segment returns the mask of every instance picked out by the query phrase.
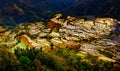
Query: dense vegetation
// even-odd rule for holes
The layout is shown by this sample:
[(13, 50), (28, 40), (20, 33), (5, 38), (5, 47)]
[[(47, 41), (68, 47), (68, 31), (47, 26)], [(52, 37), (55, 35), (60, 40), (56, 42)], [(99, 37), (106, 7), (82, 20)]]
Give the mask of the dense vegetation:
[(119, 69), (119, 63), (106, 62), (101, 60), (98, 60), (97, 57), (89, 55), (81, 54), (76, 54), (76, 51), (74, 50), (69, 49), (71, 48), (62, 48), (57, 46), (53, 49), (52, 49), (47, 52), (42, 51), (42, 49), (33, 49), (35, 48), (27, 49), (15, 49), (14, 52), (15, 53), (11, 52), (11, 48), (6, 47), (8, 46), (2, 46), (1, 44), (0, 49), (0, 70), (3, 71), (118, 71)]

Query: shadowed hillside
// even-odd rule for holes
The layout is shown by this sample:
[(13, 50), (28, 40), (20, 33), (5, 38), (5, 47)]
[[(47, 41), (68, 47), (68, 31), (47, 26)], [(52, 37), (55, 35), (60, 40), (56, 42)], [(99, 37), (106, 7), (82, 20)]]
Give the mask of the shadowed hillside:
[(61, 10), (71, 6), (72, 4), (73, 6), (74, 0), (56, 0), (58, 1), (54, 0), (51, 1), (47, 0), (1, 0), (0, 3), (0, 25), (14, 26), (19, 23), (26, 22), (32, 22), (41, 21), (39, 20), (45, 21), (49, 19), (53, 14), (59, 11), (61, 11)]
[(73, 6), (69, 8), (62, 11), (63, 14), (65, 15), (80, 16), (89, 16), (104, 17), (110, 17), (115, 18), (120, 20), (120, 13), (119, 15), (120, 11), (120, 5), (119, 7), (120, 3), (120, 0), (85, 0), (87, 1), (80, 2), (77, 4), (76, 4)]

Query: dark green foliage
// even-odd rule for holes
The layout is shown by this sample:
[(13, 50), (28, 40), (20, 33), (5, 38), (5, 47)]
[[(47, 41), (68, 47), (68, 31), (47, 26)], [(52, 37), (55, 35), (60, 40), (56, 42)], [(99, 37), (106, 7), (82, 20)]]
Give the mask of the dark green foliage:
[(19, 59), (20, 62), (23, 67), (26, 67), (32, 65), (32, 61), (26, 56), (21, 56)]
[(42, 64), (46, 65), (49, 69), (50, 68), (55, 71), (65, 71), (65, 69), (64, 64), (63, 64), (59, 62), (54, 58), (53, 57), (52, 55), (47, 54), (43, 52), (41, 52), (37, 55), (37, 59), (41, 60)]
[(73, 50), (68, 48), (69, 47), (65, 48), (57, 47), (56, 46), (57, 50), (53, 50), (53, 48), (50, 53), (46, 53), (43, 51), (39, 49), (33, 49), (35, 48), (29, 49), (17, 49), (16, 48), (15, 53), (10, 53), (7, 47), (3, 46), (4, 47), (0, 47), (0, 70), (3, 71), (112, 71), (119, 70), (120, 65), (118, 61), (118, 63), (106, 62), (102, 61), (97, 59), (97, 57), (89, 55), (88, 55), (84, 58), (82, 58), (76, 54), (77, 53)]

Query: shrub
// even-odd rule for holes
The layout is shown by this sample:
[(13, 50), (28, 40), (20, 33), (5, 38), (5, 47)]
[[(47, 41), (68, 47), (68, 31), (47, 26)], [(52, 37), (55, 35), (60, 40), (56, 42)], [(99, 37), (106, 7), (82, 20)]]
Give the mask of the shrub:
[(31, 66), (32, 65), (32, 61), (26, 56), (21, 56), (19, 59), (20, 62), (23, 67)]
[(16, 71), (17, 68), (18, 70), (20, 63), (15, 54), (8, 52), (8, 48), (4, 48), (0, 47), (0, 70), (3, 71)]
[(36, 59), (40, 60), (42, 64), (46, 65), (46, 66), (54, 71), (65, 71), (65, 69), (64, 64), (59, 62), (60, 61), (55, 60), (53, 56), (49, 54), (43, 53), (45, 52), (40, 52), (39, 54), (38, 52)]

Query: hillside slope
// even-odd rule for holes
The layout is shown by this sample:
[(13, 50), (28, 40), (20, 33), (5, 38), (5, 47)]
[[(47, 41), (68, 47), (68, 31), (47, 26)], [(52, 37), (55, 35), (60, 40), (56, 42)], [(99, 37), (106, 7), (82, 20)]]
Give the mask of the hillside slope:
[(61, 13), (62, 13), (67, 16), (67, 15), (78, 16), (89, 16), (104, 17), (110, 17), (115, 18), (120, 20), (120, 13), (119, 15), (120, 11), (120, 5), (119, 7), (120, 3), (120, 0), (85, 0), (87, 1), (80, 2), (71, 7), (67, 9), (62, 11)]
[(33, 22), (42, 20), (43, 21), (47, 20), (55, 13), (73, 5), (74, 2), (75, 4), (74, 0), (56, 0), (58, 1), (54, 0), (51, 1), (47, 0), (1, 0), (0, 3), (0, 25), (7, 26), (5, 25), (10, 26), (14, 26), (19, 23), (26, 22)]

